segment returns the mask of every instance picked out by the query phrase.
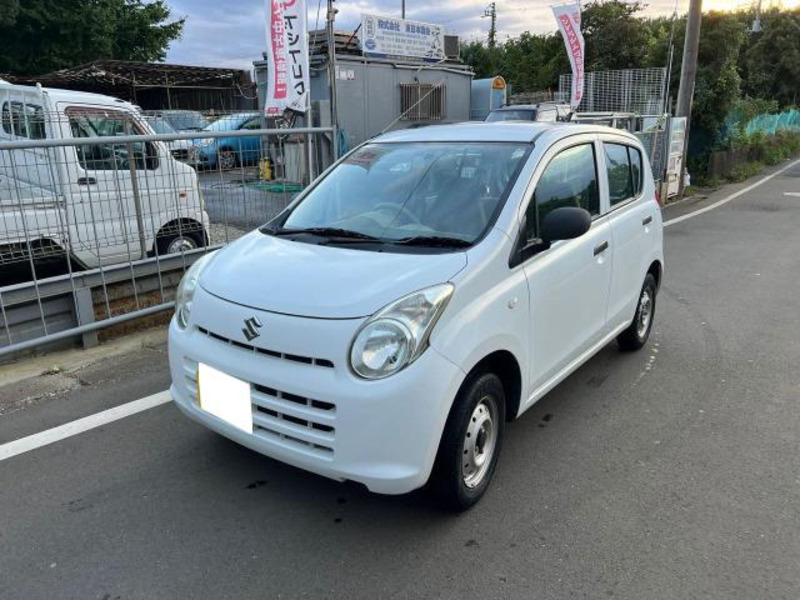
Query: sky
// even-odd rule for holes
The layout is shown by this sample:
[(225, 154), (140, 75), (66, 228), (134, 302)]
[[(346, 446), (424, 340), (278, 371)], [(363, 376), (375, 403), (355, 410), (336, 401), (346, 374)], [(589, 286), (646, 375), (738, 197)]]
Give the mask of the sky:
[[(265, 0), (167, 0), (174, 17), (187, 17), (183, 37), (172, 43), (166, 60), (173, 63), (237, 68), (251, 70), (253, 60), (260, 58), (265, 46)], [(410, 0), (406, 0), (406, 18), (443, 25), (446, 33), (459, 35), (465, 41), (486, 39), (490, 20), (482, 17), (489, 0)], [(500, 41), (527, 31), (541, 33), (554, 31), (556, 27), (550, 8), (555, 0), (497, 0), (498, 37)], [(400, 0), (336, 0), (335, 5), (339, 12), (336, 18), (336, 30), (352, 31), (358, 26), (362, 12), (400, 17)], [(686, 11), (689, 0), (648, 0), (645, 15), (670, 15), (676, 8), (681, 13)], [(309, 29), (324, 28), (326, 1), (308, 0)], [(726, 10), (749, 7), (751, 0), (703, 0), (703, 10)], [(783, 0), (783, 6), (799, 6), (800, 0)], [(771, 1), (763, 0), (764, 7)]]

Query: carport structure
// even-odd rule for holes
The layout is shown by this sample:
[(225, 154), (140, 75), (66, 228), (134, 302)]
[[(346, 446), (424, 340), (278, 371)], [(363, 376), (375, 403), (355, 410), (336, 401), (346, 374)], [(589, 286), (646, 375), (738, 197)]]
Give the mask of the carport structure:
[(39, 84), (48, 87), (69, 89), (106, 94), (124, 99), (140, 106), (146, 110), (183, 109), (224, 112), (257, 109), (255, 89), (248, 72), (239, 69), (113, 60), (99, 60), (37, 76), (13, 78), (16, 83)]

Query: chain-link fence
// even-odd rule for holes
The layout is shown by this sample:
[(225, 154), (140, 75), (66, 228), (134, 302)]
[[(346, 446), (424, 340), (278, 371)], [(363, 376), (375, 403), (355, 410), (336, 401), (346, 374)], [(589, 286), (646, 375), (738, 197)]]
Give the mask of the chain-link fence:
[(258, 113), (225, 115), (203, 130), (153, 134), (141, 116), (100, 108), (69, 109), (55, 119), (4, 103), (0, 123), (0, 356), (81, 334), (91, 344), (101, 327), (118, 324), (133, 318), (152, 315), (171, 307), (175, 288), (184, 270), (202, 253), (231, 241), (273, 218), (330, 163), (331, 130), (326, 128), (264, 129)]

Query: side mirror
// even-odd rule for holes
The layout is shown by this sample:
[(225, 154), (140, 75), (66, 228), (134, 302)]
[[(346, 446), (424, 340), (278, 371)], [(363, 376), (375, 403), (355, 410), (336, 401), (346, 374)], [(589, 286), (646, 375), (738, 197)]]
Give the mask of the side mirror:
[(577, 238), (583, 235), (590, 229), (592, 221), (590, 213), (585, 209), (577, 207), (560, 207), (549, 212), (542, 220), (540, 227), (540, 235), (543, 242), (549, 243), (560, 240), (564, 240)]
[(516, 247), (509, 260), (509, 266), (513, 268), (537, 254), (550, 248), (552, 242), (560, 240), (572, 239), (582, 236), (591, 228), (591, 214), (584, 209), (576, 207), (561, 207), (553, 210), (544, 217), (540, 225), (540, 238), (532, 239), (525, 243), (524, 236), (526, 229), (526, 218), (524, 214)]

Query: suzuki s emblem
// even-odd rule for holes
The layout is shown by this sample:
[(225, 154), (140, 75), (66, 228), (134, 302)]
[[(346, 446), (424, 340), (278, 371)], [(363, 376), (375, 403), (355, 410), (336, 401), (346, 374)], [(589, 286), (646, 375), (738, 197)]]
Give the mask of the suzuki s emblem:
[(244, 321), (245, 326), (242, 331), (249, 342), (256, 338), (260, 336), (258, 329), (262, 327), (262, 323), (260, 321), (257, 317), (254, 316)]

